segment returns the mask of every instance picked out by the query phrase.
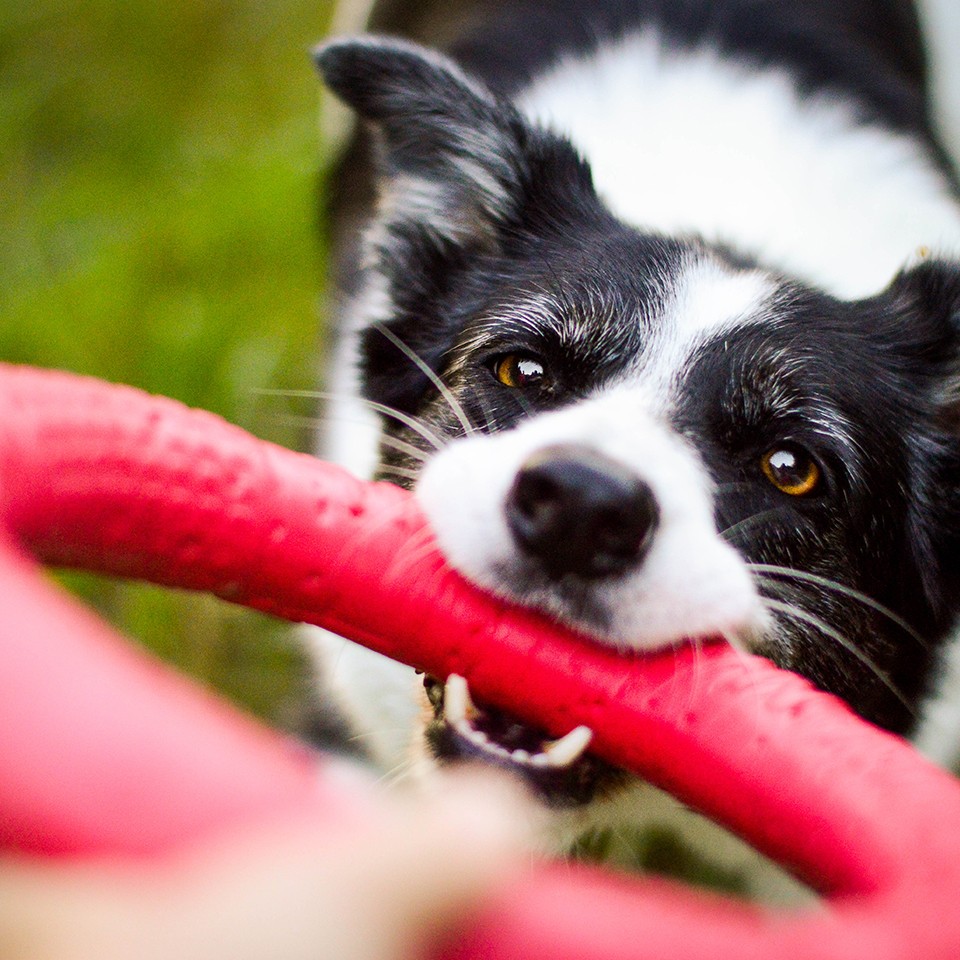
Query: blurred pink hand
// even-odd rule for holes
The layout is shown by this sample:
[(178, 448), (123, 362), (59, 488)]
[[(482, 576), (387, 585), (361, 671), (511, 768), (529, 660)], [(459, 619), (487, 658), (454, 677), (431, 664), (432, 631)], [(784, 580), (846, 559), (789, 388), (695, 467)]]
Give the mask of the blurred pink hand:
[(0, 866), (0, 955), (7, 960), (412, 960), (424, 957), (481, 903), (487, 890), (522, 870), (531, 848), (534, 811), (513, 785), (477, 771), (450, 775), (427, 797), (376, 796), (369, 830), (331, 840), (329, 833), (309, 825), (236, 840), (174, 862), (147, 866), (98, 865), (68, 866), (11, 860)]

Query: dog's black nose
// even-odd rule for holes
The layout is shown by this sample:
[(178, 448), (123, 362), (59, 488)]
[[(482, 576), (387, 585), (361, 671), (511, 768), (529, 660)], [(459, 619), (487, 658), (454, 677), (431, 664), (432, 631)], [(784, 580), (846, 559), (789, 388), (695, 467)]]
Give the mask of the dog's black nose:
[(565, 445), (546, 448), (527, 460), (518, 472), (505, 504), (507, 522), (514, 539), (523, 551), (535, 557), (553, 579), (572, 573), (585, 578), (599, 578), (619, 574), (640, 563), (650, 546), (659, 518), (659, 510), (651, 488), (621, 464), (585, 446)]

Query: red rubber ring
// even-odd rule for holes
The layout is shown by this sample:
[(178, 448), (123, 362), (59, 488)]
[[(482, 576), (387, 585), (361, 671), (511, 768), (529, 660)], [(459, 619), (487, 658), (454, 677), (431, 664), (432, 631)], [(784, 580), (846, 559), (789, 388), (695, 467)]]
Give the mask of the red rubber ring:
[(28, 368), (0, 368), (0, 526), (13, 544), (0, 550), (0, 619), (4, 639), (0, 678), (0, 845), (26, 852), (154, 854), (244, 823), (314, 811), (342, 827), (352, 806), (307, 756), (114, 639), (102, 624), (48, 587), (21, 549), (41, 560), (206, 591), (286, 618), (317, 623), (434, 674), (462, 673), (477, 694), (559, 734), (582, 722), (594, 728), (593, 751), (637, 772), (729, 826), (827, 894), (826, 909), (795, 917), (695, 895), (664, 883), (627, 880), (584, 869), (544, 868), (521, 888), (506, 890), (446, 954), (450, 957), (694, 960), (701, 957), (881, 960), (956, 960), (960, 946), (960, 785), (898, 739), (871, 727), (797, 677), (718, 645), (650, 658), (621, 657), (479, 593), (422, 548), (429, 536), (411, 497), (393, 486), (358, 482), (336, 468), (257, 440), (211, 415), (127, 388)]

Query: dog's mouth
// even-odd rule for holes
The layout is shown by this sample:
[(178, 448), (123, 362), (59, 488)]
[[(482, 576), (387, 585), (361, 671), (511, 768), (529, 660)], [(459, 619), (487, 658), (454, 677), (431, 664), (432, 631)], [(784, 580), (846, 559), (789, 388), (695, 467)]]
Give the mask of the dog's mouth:
[(445, 683), (429, 675), (424, 675), (424, 686), (433, 711), (433, 718), (426, 731), (426, 739), (435, 757), (441, 762), (481, 761), (505, 769), (520, 777), (551, 807), (572, 807), (589, 803), (601, 791), (625, 780), (627, 774), (587, 752), (593, 733), (587, 726), (578, 726), (561, 738), (553, 739), (543, 730), (525, 723), (502, 709), (473, 702), (464, 677), (453, 674)]

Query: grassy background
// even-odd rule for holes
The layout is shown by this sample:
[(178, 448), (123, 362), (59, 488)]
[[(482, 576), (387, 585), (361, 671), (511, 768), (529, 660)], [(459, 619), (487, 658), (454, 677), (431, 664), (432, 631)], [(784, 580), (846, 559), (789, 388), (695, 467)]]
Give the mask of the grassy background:
[[(214, 411), (261, 436), (293, 446), (305, 441), (284, 416), (283, 403), (258, 394), (260, 388), (301, 388), (313, 385), (320, 341), (317, 331), (323, 257), (316, 223), (322, 167), (317, 134), (318, 86), (307, 51), (326, 31), (331, 3), (323, 0), (39, 0), (24, 5), (4, 0), (0, 26), (0, 359), (66, 369), (129, 383)], [(294, 688), (296, 659), (280, 624), (207, 598), (69, 575), (66, 579), (120, 627), (190, 672), (273, 720), (284, 720)]]

